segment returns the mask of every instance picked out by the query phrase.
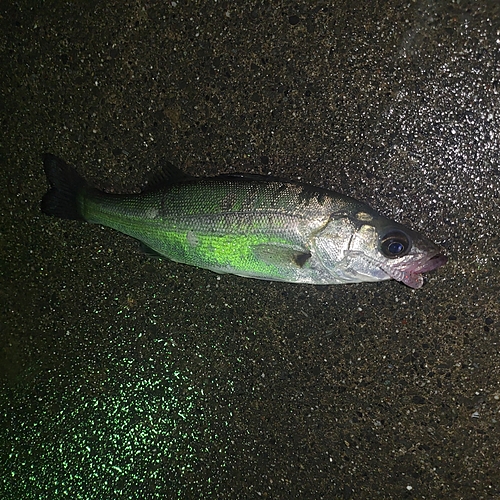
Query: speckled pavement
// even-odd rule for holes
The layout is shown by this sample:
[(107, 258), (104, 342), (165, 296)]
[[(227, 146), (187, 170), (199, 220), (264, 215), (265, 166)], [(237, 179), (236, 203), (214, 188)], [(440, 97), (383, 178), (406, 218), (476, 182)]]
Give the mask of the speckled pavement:
[[(202, 499), (206, 498), (333, 499), (500, 499), (500, 208), (500, 5), (497, 1), (275, 2), (180, 1), (38, 2), (23, 0), (0, 5), (0, 169), (0, 499)], [(367, 202), (386, 215), (416, 229), (444, 247), (450, 261), (440, 269), (427, 275), (425, 287), (414, 291), (397, 282), (322, 287), (264, 282), (215, 273), (143, 256), (134, 240), (106, 228), (45, 217), (38, 207), (47, 186), (40, 157), (45, 151), (62, 156), (98, 187), (115, 192), (134, 192), (167, 161), (196, 176), (233, 172), (268, 173), (338, 190)]]

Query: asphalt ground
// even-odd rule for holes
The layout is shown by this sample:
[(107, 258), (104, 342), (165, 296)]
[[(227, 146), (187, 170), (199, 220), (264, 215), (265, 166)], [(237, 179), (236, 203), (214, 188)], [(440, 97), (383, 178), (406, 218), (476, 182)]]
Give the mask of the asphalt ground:
[[(500, 499), (500, 238), (499, 234), (500, 52), (500, 5), (497, 1), (255, 2), (73, 2), (21, 0), (0, 5), (0, 172), (0, 497), (6, 499), (320, 498), (329, 499)], [(257, 281), (216, 273), (143, 256), (134, 240), (105, 228), (47, 217), (40, 213), (40, 200), (47, 188), (40, 158), (45, 151), (63, 157), (98, 187), (113, 192), (134, 192), (168, 160), (191, 175), (243, 172), (270, 174), (331, 188), (367, 202), (386, 215), (408, 225), (443, 246), (450, 260), (444, 267), (427, 275), (424, 287), (416, 291), (396, 282), (321, 287)]]

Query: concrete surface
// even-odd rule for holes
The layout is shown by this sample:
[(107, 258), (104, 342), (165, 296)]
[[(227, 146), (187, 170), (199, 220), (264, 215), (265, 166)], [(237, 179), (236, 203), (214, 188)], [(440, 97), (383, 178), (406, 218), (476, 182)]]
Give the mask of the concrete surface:
[[(224, 498), (376, 499), (500, 499), (499, 195), (500, 97), (500, 4), (496, 1), (239, 2), (218, 1), (44, 2), (21, 0), (0, 6), (1, 183), (0, 394), (0, 497), (5, 499)], [(38, 204), (47, 187), (40, 158), (44, 151), (62, 156), (99, 187), (116, 192), (134, 191), (167, 159), (194, 176), (236, 171), (267, 173), (329, 187), (362, 199), (392, 218), (411, 226), (445, 247), (450, 260), (416, 292), (397, 282), (323, 287), (260, 282), (145, 258), (131, 239), (105, 228), (42, 216)]]

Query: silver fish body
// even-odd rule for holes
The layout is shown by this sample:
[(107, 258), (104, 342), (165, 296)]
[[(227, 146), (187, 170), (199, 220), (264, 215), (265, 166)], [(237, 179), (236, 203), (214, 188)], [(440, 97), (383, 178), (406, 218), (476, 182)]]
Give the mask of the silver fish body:
[(169, 174), (170, 181), (157, 189), (134, 195), (110, 195), (89, 187), (73, 168), (52, 155), (46, 155), (44, 163), (47, 176), (52, 187), (43, 199), (42, 210), (47, 214), (68, 218), (77, 218), (114, 228), (139, 240), (159, 254), (178, 262), (225, 273), (254, 278), (288, 282), (318, 284), (335, 284), (367, 282), (395, 279), (413, 288), (420, 288), (423, 283), (422, 273), (441, 267), (446, 260), (439, 247), (418, 233), (383, 216), (364, 203), (332, 191), (304, 184), (251, 175), (220, 176), (212, 178), (191, 178), (176, 172)]

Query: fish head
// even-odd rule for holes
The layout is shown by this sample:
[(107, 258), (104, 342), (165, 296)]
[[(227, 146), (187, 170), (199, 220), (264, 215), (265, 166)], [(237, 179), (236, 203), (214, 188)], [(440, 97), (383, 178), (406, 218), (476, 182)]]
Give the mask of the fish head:
[(417, 232), (385, 217), (366, 207), (366, 210), (360, 211), (353, 215), (335, 220), (335, 233), (339, 236), (339, 226), (343, 235), (343, 247), (337, 251), (337, 264), (333, 267), (341, 279), (347, 282), (378, 281), (394, 279), (403, 283), (412, 288), (418, 289), (424, 284), (423, 273), (437, 269), (446, 263), (447, 258), (443, 253), (441, 248)]

